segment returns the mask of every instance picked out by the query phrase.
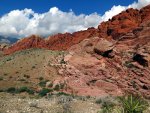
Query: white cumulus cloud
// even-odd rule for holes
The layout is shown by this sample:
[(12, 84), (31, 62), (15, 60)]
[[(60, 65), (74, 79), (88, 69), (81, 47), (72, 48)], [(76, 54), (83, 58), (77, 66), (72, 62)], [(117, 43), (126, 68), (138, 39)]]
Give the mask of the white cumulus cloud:
[(36, 13), (31, 9), (18, 10), (14, 10), (5, 15), (0, 18), (0, 35), (3, 35), (20, 37), (29, 36), (27, 35), (36, 34), (42, 35), (44, 36), (58, 33), (71, 32), (87, 29), (89, 27), (96, 27), (99, 23), (99, 21), (101, 18), (99, 14), (95, 13), (88, 15), (83, 14), (77, 15), (75, 15), (73, 11), (65, 12), (64, 12), (60, 10), (56, 7), (52, 7), (48, 12), (41, 14)]
[(7, 14), (6, 14), (1, 17), (0, 18), (0, 35), (18, 37), (24, 37), (32, 34), (36, 34), (45, 36), (58, 33), (71, 32), (71, 33), (76, 31), (83, 30), (84, 30), (90, 27), (97, 27), (102, 21), (106, 21), (110, 18), (111, 18), (115, 15), (128, 8), (135, 8), (139, 9), (149, 4), (150, 4), (150, 0), (138, 0), (138, 2), (135, 2), (127, 6), (123, 6), (117, 5), (119, 6), (113, 6), (110, 10), (106, 11), (104, 15), (101, 16), (101, 15), (97, 13), (93, 13), (89, 15), (82, 14), (78, 15), (77, 15), (71, 10), (67, 12), (64, 12), (57, 8), (58, 7), (53, 7), (47, 12), (41, 14), (37, 13), (35, 13), (32, 9), (16, 10), (11, 11)]

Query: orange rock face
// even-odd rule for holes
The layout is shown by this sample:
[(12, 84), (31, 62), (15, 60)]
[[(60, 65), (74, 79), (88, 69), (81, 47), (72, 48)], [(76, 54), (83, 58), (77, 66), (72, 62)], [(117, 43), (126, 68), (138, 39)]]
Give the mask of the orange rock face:
[(44, 48), (54, 50), (66, 50), (73, 45), (78, 43), (84, 39), (89, 38), (93, 36), (98, 36), (97, 29), (93, 28), (89, 28), (88, 30), (76, 32), (72, 34), (69, 33), (61, 34), (60, 33), (52, 36), (47, 37), (49, 38), (44, 39), (38, 36), (34, 35), (30, 36), (31, 37), (24, 38), (12, 45), (11, 47), (4, 51), (6, 55), (7, 54), (10, 54), (16, 51), (32, 48)]
[(4, 54), (10, 54), (16, 51), (27, 49), (32, 48), (45, 48), (46, 46), (45, 47), (45, 43), (44, 39), (38, 36), (34, 35), (31, 36), (27, 38), (24, 38), (20, 40), (7, 49), (3, 51), (6, 53)]

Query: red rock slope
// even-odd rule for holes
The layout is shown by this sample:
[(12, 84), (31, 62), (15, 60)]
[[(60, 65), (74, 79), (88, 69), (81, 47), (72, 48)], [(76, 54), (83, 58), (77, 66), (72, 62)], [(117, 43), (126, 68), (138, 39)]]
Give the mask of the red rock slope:
[(133, 9), (129, 9), (113, 17), (113, 18), (106, 22), (101, 23), (98, 27), (98, 29), (90, 28), (88, 30), (76, 32), (72, 34), (68, 33), (62, 34), (58, 34), (51, 36), (50, 35), (47, 39), (43, 39), (37, 36), (33, 35), (29, 37), (23, 39), (14, 44), (3, 52), (6, 54), (10, 54), (16, 51), (35, 47), (38, 48), (45, 48), (55, 50), (66, 50), (72, 46), (82, 41), (82, 40), (96, 36), (99, 36), (100, 38), (104, 38), (112, 40), (113, 39), (117, 40), (123, 35), (131, 31), (137, 27), (142, 23), (148, 21), (146, 20), (150, 19), (150, 5), (146, 7), (145, 7), (140, 10)]
[(121, 40), (117, 41), (109, 41), (103, 38), (95, 37), (83, 40), (82, 42), (73, 46), (69, 49), (69, 53), (64, 59), (67, 63), (59, 71), (62, 76), (60, 82), (64, 80), (68, 87), (66, 90), (66, 92), (75, 92), (74, 93), (78, 95), (103, 96), (112, 95), (116, 96), (125, 94), (126, 93), (130, 93), (139, 94), (144, 96), (150, 99), (150, 31), (150, 21), (148, 21), (143, 23), (137, 28), (126, 34), (122, 36)]

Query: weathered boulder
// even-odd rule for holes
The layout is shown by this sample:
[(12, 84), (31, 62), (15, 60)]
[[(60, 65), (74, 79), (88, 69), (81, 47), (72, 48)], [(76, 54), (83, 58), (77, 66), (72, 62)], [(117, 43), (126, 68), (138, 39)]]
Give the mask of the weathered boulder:
[(114, 46), (113, 43), (112, 44), (109, 40), (108, 42), (107, 40), (102, 38), (102, 39), (98, 41), (96, 45), (94, 47), (94, 52), (105, 57), (113, 57), (113, 54), (112, 54)]

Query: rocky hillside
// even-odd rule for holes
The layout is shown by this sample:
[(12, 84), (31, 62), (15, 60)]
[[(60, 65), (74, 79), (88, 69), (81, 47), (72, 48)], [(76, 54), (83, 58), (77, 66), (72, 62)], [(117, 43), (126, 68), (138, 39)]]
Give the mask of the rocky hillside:
[(69, 49), (70, 53), (64, 58), (67, 63), (65, 68), (61, 67), (63, 68), (58, 72), (64, 76), (64, 80), (69, 82), (66, 83), (78, 94), (81, 95), (103, 96), (106, 95), (121, 95), (127, 93), (136, 93), (143, 95), (148, 98), (150, 98), (150, 42), (150, 22), (142, 24), (131, 32), (128, 33), (122, 36), (119, 41), (109, 41), (103, 38), (95, 37), (88, 39), (83, 40), (82, 42), (73, 46)]
[(25, 38), (24, 38), (20, 40), (16, 43), (14, 44), (9, 48), (4, 51), (6, 55), (7, 54), (10, 54), (16, 51), (32, 48), (46, 48), (52, 50), (66, 50), (73, 45), (78, 43), (84, 39), (89, 38), (93, 36), (98, 36), (97, 30), (94, 28), (89, 28), (88, 30), (76, 32), (72, 34), (69, 33), (61, 34), (60, 33), (56, 35), (50, 36), (49, 37), (45, 39), (39, 36), (33, 35), (29, 37)]
[(70, 48), (73, 45), (77, 44), (83, 40), (89, 38), (97, 36), (100, 38), (103, 38), (111, 40), (119, 40), (119, 38), (129, 32), (138, 27), (143, 23), (150, 19), (150, 6), (146, 6), (140, 10), (133, 9), (129, 9), (113, 17), (113, 18), (106, 22), (101, 23), (98, 27), (97, 29), (93, 28), (90, 28), (84, 31), (82, 31), (76, 32), (72, 34), (68, 33), (62, 34), (57, 34), (49, 37), (45, 39), (38, 37), (40, 36), (33, 35), (29, 37), (23, 39), (14, 44), (6, 50), (4, 51), (6, 55), (7, 54), (13, 53), (13, 52), (21, 50), (35, 47), (38, 48), (45, 48), (53, 50), (66, 50)]
[[(106, 22), (101, 23), (98, 27), (98, 29), (93, 28), (89, 28), (88, 30), (76, 32), (72, 34), (68, 33), (51, 36), (45, 39), (35, 35), (23, 39), (14, 44), (10, 47), (8, 49), (4, 50), (5, 54), (10, 54), (16, 51), (32, 48), (44, 48), (54, 50), (67, 50), (66, 54), (62, 54), (60, 60), (59, 55), (57, 60), (50, 59), (42, 61), (46, 64), (46, 70), (43, 70), (43, 75), (48, 77), (52, 74), (51, 70), (55, 68), (56, 77), (48, 78), (55, 84), (65, 84), (65, 88), (60, 91), (77, 95), (96, 96), (103, 96), (112, 95), (116, 96), (125, 94), (126, 93), (137, 93), (143, 95), (147, 98), (150, 98), (150, 34), (150, 5), (140, 9), (142, 10), (129, 9), (113, 17), (113, 18)], [(1, 61), (3, 65), (1, 69), (4, 69), (0, 72), (3, 74), (5, 68), (10, 71), (8, 68), (11, 62), (7, 61), (9, 62), (5, 63)], [(28, 57), (24, 58), (20, 61), (18, 58), (17, 62), (19, 62), (19, 67), (25, 60), (29, 61)], [(31, 63), (31, 61), (26, 64), (25, 68), (26, 67), (34, 68), (36, 67), (30, 67), (28, 63)], [(31, 70), (32, 76), (37, 76), (33, 70)], [(12, 69), (10, 73), (11, 75), (14, 70), (11, 66), (10, 68)], [(32, 58), (35, 59), (35, 55), (31, 54)], [(40, 59), (36, 61), (41, 61), (39, 65), (43, 63)], [(18, 71), (21, 73), (23, 71)], [(45, 56), (49, 58), (49, 56)], [(4, 64), (6, 65), (4, 68)], [(16, 60), (13, 61), (16, 62)], [(15, 74), (18, 75), (18, 73)]]

